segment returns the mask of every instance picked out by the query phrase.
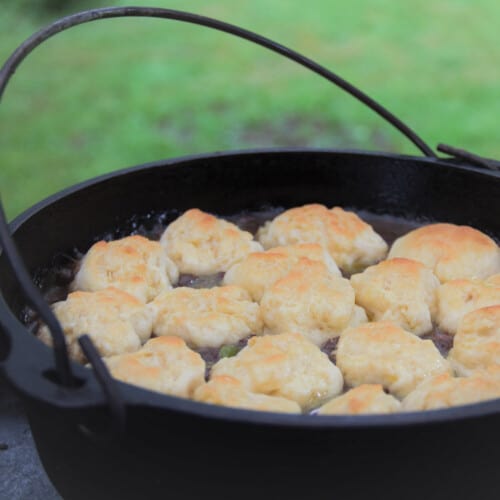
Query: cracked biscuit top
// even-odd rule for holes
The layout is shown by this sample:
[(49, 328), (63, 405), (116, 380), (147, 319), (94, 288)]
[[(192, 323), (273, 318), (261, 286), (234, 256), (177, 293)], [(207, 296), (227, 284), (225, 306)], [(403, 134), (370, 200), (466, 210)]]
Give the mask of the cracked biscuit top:
[(330, 254), (340, 269), (344, 272), (349, 274), (361, 271), (366, 267), (383, 259), (386, 255), (388, 247), (385, 241), (375, 232), (371, 226), (363, 221), (355, 213), (346, 211), (339, 207), (335, 207), (331, 209), (319, 204), (311, 204), (290, 209), (281, 214), (261, 228), (258, 233), (258, 239), (266, 249), (274, 247), (299, 243), (316, 243), (322, 245)]
[(260, 337), (254, 337), (249, 340), (248, 345), (232, 358), (225, 358), (217, 362), (212, 369), (211, 379), (216, 376), (227, 375), (239, 380), (248, 390), (257, 393), (278, 396), (297, 402), (303, 409), (308, 409), (325, 399), (333, 397), (341, 392), (343, 385), (342, 375), (340, 371), (319, 348), (313, 344), (300, 334), (292, 333), (284, 333), (277, 335), (267, 335)]
[(424, 340), (404, 330), (391, 322), (376, 322), (362, 325), (358, 327), (345, 330), (341, 336), (338, 345), (336, 355), (337, 365), (343, 373), (345, 381), (349, 386), (356, 386), (364, 384), (380, 384), (398, 398), (404, 397), (426, 378), (443, 373), (452, 373), (448, 362), (443, 358), (431, 340)]
[[(58, 302), (52, 305), (52, 310), (61, 324), (68, 346), (70, 356), (77, 361), (84, 362), (85, 358), (78, 344), (78, 337), (88, 333), (100, 355), (105, 357), (138, 350), (145, 341), (152, 335), (152, 315), (147, 306), (133, 296), (115, 288), (111, 287), (104, 290), (93, 292), (85, 292), (81, 291), (70, 293), (66, 300)], [(46, 343), (52, 345), (52, 340), (46, 325), (39, 330), (39, 338)]]
[(162, 292), (171, 288), (178, 280), (178, 271), (176, 266), (167, 256), (166, 252), (159, 243), (140, 236), (136, 235), (108, 242), (104, 241), (99, 241), (92, 246), (81, 261), (79, 270), (72, 284), (71, 289), (93, 292), (104, 289), (111, 286), (130, 293), (143, 302), (149, 302)]
[(258, 241), (254, 241), (251, 233), (239, 229), (236, 225), (197, 209), (190, 209), (169, 225), (161, 237), (160, 242), (165, 249), (169, 257), (177, 266), (182, 274), (208, 275), (227, 271), (232, 265), (246, 257), (249, 253), (264, 250)]
[(420, 336), (432, 330), (433, 326), (433, 319), (436, 313), (436, 294), (440, 283), (431, 270), (419, 262), (401, 258), (393, 258), (366, 269), (363, 273), (353, 275), (350, 280), (356, 295), (356, 303), (365, 309), (369, 318), (374, 321), (391, 321), (406, 330)]
[(478, 230), (468, 226), (461, 226), (445, 223), (438, 223), (424, 226), (414, 230), (399, 238), (395, 241), (389, 252), (389, 258), (400, 257), (416, 260), (422, 263), (432, 270), (442, 283), (457, 279), (484, 279), (500, 271), (500, 248), (490, 237)]

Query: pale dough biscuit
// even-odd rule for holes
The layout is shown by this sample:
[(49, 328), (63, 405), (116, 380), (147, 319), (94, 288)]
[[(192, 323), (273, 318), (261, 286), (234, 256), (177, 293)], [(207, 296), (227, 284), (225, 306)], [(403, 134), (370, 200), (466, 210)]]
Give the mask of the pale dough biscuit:
[(500, 383), (493, 378), (478, 371), (469, 377), (454, 378), (449, 374), (444, 374), (428, 379), (421, 384), (403, 400), (402, 404), (405, 411), (413, 411), (439, 409), (462, 405), (475, 403), (500, 397)]
[(442, 283), (457, 279), (483, 279), (493, 274), (500, 272), (500, 250), (495, 242), (485, 234), (471, 227), (442, 223), (429, 225), (416, 229), (397, 239), (394, 243), (389, 253), (389, 258), (400, 257), (407, 258), (419, 261), (431, 269)]
[(183, 340), (177, 337), (165, 336), (149, 340), (138, 352), (111, 357), (104, 360), (114, 377), (124, 382), (162, 393), (187, 398), (192, 397), (196, 389), (205, 383), (205, 363), (199, 354), (189, 349)]
[(284, 277), (296, 265), (305, 258), (322, 263), (325, 267), (324, 273), (340, 276), (340, 271), (331, 257), (320, 244), (297, 244), (284, 247), (276, 247), (264, 252), (258, 252), (250, 254), (244, 259), (230, 268), (224, 277), (224, 284), (236, 285), (245, 288), (250, 294), (253, 300), (259, 302), (262, 298), (263, 293), (279, 279)]
[(284, 333), (279, 335), (254, 337), (249, 340), (248, 345), (234, 357), (221, 359), (212, 367), (211, 378), (222, 375), (228, 375), (242, 382), (247, 389), (253, 392), (282, 397), (295, 401), (304, 409), (313, 408), (323, 401), (340, 393), (343, 386), (343, 379), (340, 371), (321, 350), (298, 333)]
[(300, 413), (302, 408), (294, 401), (289, 400), (282, 397), (254, 393), (250, 391), (238, 380), (232, 377), (225, 375), (214, 377), (207, 383), (199, 387), (196, 391), (194, 395), (195, 400), (207, 403), (238, 408), (263, 411), (286, 413)]
[(475, 370), (482, 368), (486, 368), (492, 365), (500, 366), (500, 305), (478, 309), (464, 316), (455, 335), (453, 347), (450, 352), (448, 358), (459, 375), (469, 375)]
[(275, 282), (264, 294), (261, 301), (261, 311), (266, 333), (273, 334), (290, 331), (301, 333), (318, 346), (330, 339), (339, 335), (348, 326), (355, 312), (354, 307), (354, 292), (348, 280), (338, 276), (333, 276), (324, 272), (324, 266), (320, 263), (304, 259), (283, 278)]
[(391, 395), (385, 393), (381, 384), (364, 384), (350, 390), (344, 394), (335, 398), (319, 408), (318, 415), (326, 415), (345, 414), (349, 415), (366, 414), (385, 414), (397, 412), (401, 409), (401, 402)]
[[(133, 296), (115, 288), (111, 287), (97, 292), (76, 292), (70, 293), (65, 301), (58, 302), (52, 305), (52, 310), (61, 324), (68, 344), (68, 349), (71, 357), (77, 361), (84, 362), (85, 358), (77, 341), (79, 336), (85, 334), (89, 335), (101, 356), (110, 356), (123, 353), (137, 351), (141, 346), (141, 342), (145, 342), (152, 334), (152, 314), (144, 304)], [(47, 327), (43, 326), (40, 330), (39, 335), (40, 339), (46, 343), (52, 345), (51, 337)]]
[(343, 374), (346, 383), (350, 386), (356, 386), (364, 384), (380, 384), (398, 398), (404, 397), (426, 378), (439, 374), (451, 372), (449, 364), (441, 355), (431, 340), (423, 340), (390, 322), (376, 322), (345, 330), (340, 337), (336, 352), (336, 362)]
[(324, 205), (314, 204), (289, 209), (278, 216), (258, 231), (258, 238), (266, 249), (274, 247), (299, 243), (317, 243), (323, 246), (330, 254), (340, 269), (347, 273), (358, 272), (366, 267), (383, 259), (387, 252), (388, 247), (384, 240), (375, 232), (371, 226), (360, 219), (356, 214), (346, 211), (339, 207), (328, 209)]
[(463, 317), (468, 313), (481, 308), (490, 306), (500, 304), (500, 285), (497, 285), (493, 282), (474, 280), (453, 280), (440, 286), (437, 293), (438, 312), (436, 317), (438, 326), (443, 330), (450, 334), (455, 334)]
[(167, 227), (160, 240), (170, 258), (178, 267), (181, 273), (200, 275), (208, 275), (226, 271), (234, 264), (253, 252), (263, 251), (262, 246), (257, 241), (253, 241), (253, 237), (250, 232), (243, 231), (233, 224), (197, 209), (191, 209), (186, 212)]
[(490, 285), (492, 286), (496, 286), (500, 287), (500, 273), (491, 276), (485, 280), (485, 283)]
[(351, 276), (351, 283), (356, 293), (356, 303), (363, 307), (372, 321), (391, 321), (406, 330), (420, 336), (432, 330), (432, 320), (436, 313), (436, 293), (440, 283), (431, 270), (419, 262), (401, 258), (393, 258), (368, 268), (362, 273)]
[(249, 295), (244, 289), (234, 286), (224, 286), (207, 289), (196, 289), (185, 287), (180, 287), (162, 294), (148, 306), (154, 311), (155, 320), (153, 330), (156, 335), (175, 335), (181, 337), (190, 345), (194, 347), (219, 347), (224, 344), (235, 343), (248, 336), (262, 333), (263, 324), (258, 304), (252, 302)]
[(148, 302), (152, 300), (163, 291), (171, 289), (171, 284), (175, 284), (178, 279), (178, 271), (176, 266), (167, 256), (165, 251), (159, 243), (140, 236), (130, 236), (122, 239), (109, 242), (99, 241), (91, 247), (81, 262), (80, 268), (71, 286), (72, 290), (93, 291), (101, 290), (112, 286), (129, 293), (144, 302)]

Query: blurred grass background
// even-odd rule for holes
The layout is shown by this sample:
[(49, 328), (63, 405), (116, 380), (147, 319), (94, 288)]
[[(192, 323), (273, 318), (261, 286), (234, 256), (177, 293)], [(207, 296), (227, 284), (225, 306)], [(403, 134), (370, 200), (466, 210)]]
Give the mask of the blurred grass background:
[[(56, 36), (34, 52), (18, 70), (0, 105), (0, 192), (10, 218), (40, 199), (72, 183), (127, 166), (193, 153), (264, 146), (299, 146), (357, 148), (417, 154), (416, 149), (371, 111), (301, 67), (239, 39), (207, 29), (169, 21), (145, 19), (119, 19), (84, 25)], [(64, 14), (88, 7), (115, 5), (152, 5), (196, 12), (239, 25), (292, 47), (340, 74), (380, 102), (419, 133), (432, 147), (442, 141), (489, 157), (500, 158), (498, 118), (500, 114), (500, 3), (494, 0), (404, 0), (356, 0), (349, 3), (336, 0), (317, 0), (307, 3), (290, 0), (214, 1), (188, 0), (80, 0), (3, 0), (0, 18), (0, 61), (4, 61), (17, 45), (36, 30)]]

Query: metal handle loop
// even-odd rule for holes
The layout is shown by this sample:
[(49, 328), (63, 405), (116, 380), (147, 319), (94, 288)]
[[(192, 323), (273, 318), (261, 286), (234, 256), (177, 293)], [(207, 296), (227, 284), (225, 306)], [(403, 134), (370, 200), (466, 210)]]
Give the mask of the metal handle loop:
[(112, 435), (120, 435), (125, 432), (126, 418), (126, 406), (116, 381), (112, 377), (108, 369), (103, 361), (97, 349), (89, 336), (85, 334), (79, 337), (78, 341), (83, 352), (88, 360), (94, 371), (97, 379), (103, 391), (108, 402), (109, 409), (112, 419), (113, 425), (110, 429)]
[(2, 203), (0, 198), (0, 248), (5, 255), (6, 259), (10, 266), (28, 302), (36, 310), (47, 325), (51, 334), (53, 341), (56, 369), (59, 375), (61, 384), (67, 387), (73, 386), (73, 377), (69, 360), (68, 351), (65, 337), (63, 331), (59, 322), (35, 285), (26, 269), (23, 261), (10, 234)]
[(500, 171), (500, 162), (492, 159), (486, 158), (462, 149), (454, 147), (444, 144), (438, 144), (437, 149), (439, 151), (449, 155), (454, 158), (465, 161), (471, 164), (487, 169), (495, 171)]
[(85, 11), (65, 17), (42, 29), (33, 35), (24, 42), (13, 52), (0, 71), (0, 100), (11, 77), (25, 57), (39, 45), (56, 34), (77, 25), (103, 19), (123, 17), (147, 17), (169, 19), (207, 27), (245, 39), (279, 54), (307, 68), (336, 85), (363, 103), (387, 121), (404, 135), (426, 156), (432, 158), (438, 158), (434, 152), (413, 130), (373, 99), (354, 86), (331, 71), (295, 51), (264, 37), (239, 27), (210, 18), (190, 13), (168, 9), (145, 7), (112, 7)]

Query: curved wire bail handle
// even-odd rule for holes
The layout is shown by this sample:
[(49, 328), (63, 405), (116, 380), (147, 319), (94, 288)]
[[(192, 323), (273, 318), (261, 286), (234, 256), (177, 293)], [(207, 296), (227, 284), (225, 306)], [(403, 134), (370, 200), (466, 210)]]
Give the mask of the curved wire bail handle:
[(39, 45), (56, 34), (77, 25), (103, 19), (125, 17), (145, 17), (169, 19), (207, 27), (239, 37), (264, 47), (289, 59), (309, 69), (342, 89), (370, 108), (392, 125), (404, 135), (426, 156), (432, 158), (438, 158), (433, 150), (409, 127), (376, 101), (336, 74), (297, 52), (260, 35), (236, 26), (210, 18), (190, 13), (168, 9), (145, 7), (112, 7), (86, 11), (65, 17), (42, 29), (33, 35), (24, 42), (13, 52), (0, 71), (0, 100), (11, 77), (24, 58)]

